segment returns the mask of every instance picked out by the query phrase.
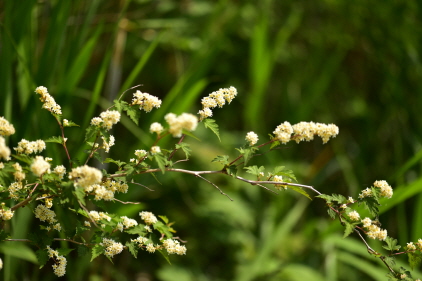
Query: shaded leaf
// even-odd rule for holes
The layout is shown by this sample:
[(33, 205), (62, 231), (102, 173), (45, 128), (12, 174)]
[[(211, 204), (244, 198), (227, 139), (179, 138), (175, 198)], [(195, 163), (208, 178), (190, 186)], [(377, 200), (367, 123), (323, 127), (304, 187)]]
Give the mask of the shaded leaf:
[(312, 200), (312, 199), (308, 193), (300, 187), (298, 186), (291, 186), (287, 185), (286, 187), (299, 193), (303, 195), (309, 199)]
[(49, 259), (48, 251), (46, 250), (40, 249), (36, 251), (36, 256), (41, 269), (45, 264), (46, 264)]
[(63, 144), (63, 138), (60, 136), (54, 136), (52, 137), (51, 137), (45, 140), (45, 142), (50, 143), (54, 143)]
[(219, 162), (224, 165), (228, 164), (229, 162), (228, 163), (229, 156), (227, 155), (221, 155), (219, 156), (218, 156), (211, 161), (212, 162)]
[(205, 128), (209, 128), (218, 138), (221, 143), (221, 140), (219, 134), (219, 130), (218, 126), (215, 122), (215, 120), (207, 118), (208, 119), (204, 119), (202, 122), (205, 126)]
[(96, 244), (92, 249), (91, 253), (92, 257), (91, 255), (91, 261), (90, 259), (91, 263), (95, 258), (104, 253), (105, 247), (102, 246), (98, 244)]
[(126, 242), (125, 247), (126, 245), (128, 249), (131, 254), (136, 258), (137, 258), (138, 250), (139, 252), (139, 247), (137, 243), (133, 242)]

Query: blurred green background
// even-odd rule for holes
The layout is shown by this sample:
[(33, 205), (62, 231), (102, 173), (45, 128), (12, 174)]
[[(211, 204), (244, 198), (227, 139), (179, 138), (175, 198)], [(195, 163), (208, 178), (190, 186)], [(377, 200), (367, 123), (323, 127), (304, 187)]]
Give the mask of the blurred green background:
[[(354, 196), (377, 180), (386, 179), (395, 189), (395, 195), (383, 205), (380, 219), (390, 236), (398, 238), (401, 245), (422, 238), (422, 200), (421, 151), (422, 131), (422, 68), (420, 55), (422, 46), (421, 1), (326, 0), (198, 1), (181, 0), (93, 1), (6, 0), (0, 2), (0, 114), (13, 123), (17, 131), (8, 141), (12, 148), (23, 138), (33, 140), (58, 135), (59, 130), (49, 112), (42, 109), (34, 90), (39, 85), (47, 87), (63, 110), (64, 116), (83, 127), (66, 129), (72, 157), (83, 159), (83, 128), (125, 89), (142, 83), (140, 90), (163, 99), (163, 107), (143, 116), (138, 127), (125, 117), (114, 132), (117, 144), (110, 150), (110, 157), (129, 161), (135, 149), (148, 149), (154, 138), (148, 131), (151, 122), (162, 122), (166, 113), (197, 112), (200, 108), (200, 99), (218, 88), (235, 86), (240, 94), (231, 104), (214, 111), (214, 117), (220, 126), (222, 139), (221, 144), (212, 133), (201, 128), (196, 133), (202, 141), (187, 138), (194, 151), (191, 161), (179, 166), (193, 170), (216, 170), (222, 167), (210, 161), (217, 155), (228, 154), (236, 158), (235, 147), (243, 146), (245, 133), (253, 129), (265, 142), (276, 126), (285, 121), (293, 124), (302, 121), (333, 123), (339, 126), (340, 134), (324, 146), (319, 139), (309, 143), (289, 144), (282, 149), (252, 160), (251, 165), (286, 166), (294, 171), (300, 183), (311, 185), (322, 192)], [(251, 280), (386, 280), (387, 268), (367, 253), (363, 244), (354, 235), (342, 240), (342, 229), (338, 222), (329, 220), (322, 200), (311, 201), (290, 191), (275, 195), (256, 187), (221, 176), (207, 176), (235, 200), (230, 201), (207, 183), (191, 176), (168, 173), (159, 176), (161, 186), (150, 176), (138, 177), (138, 181), (155, 191), (134, 187), (120, 199), (141, 202), (139, 206), (117, 205), (108, 206), (120, 214), (135, 217), (141, 209), (168, 216), (175, 224), (178, 236), (187, 241), (188, 255), (172, 257), (170, 266), (159, 254), (140, 253), (136, 260), (127, 252), (114, 258), (114, 265), (102, 256), (89, 264), (89, 257), (80, 258), (73, 254), (68, 258), (67, 275), (60, 280), (161, 280), (166, 281)], [(5, 280), (56, 280), (49, 263), (39, 271), (34, 254), (24, 243), (11, 243), (0, 245), (4, 268), (0, 273)], [(26, 238), (33, 222), (29, 211), (23, 208), (14, 217), (14, 238)], [(58, 145), (49, 144), (45, 155), (53, 158), (57, 165), (66, 157)], [(169, 147), (176, 141), (170, 139), (160, 144)], [(380, 244), (370, 240), (372, 246), (380, 250)], [(415, 277), (421, 278), (422, 274), (415, 270)], [(407, 261), (402, 256), (397, 265)]]

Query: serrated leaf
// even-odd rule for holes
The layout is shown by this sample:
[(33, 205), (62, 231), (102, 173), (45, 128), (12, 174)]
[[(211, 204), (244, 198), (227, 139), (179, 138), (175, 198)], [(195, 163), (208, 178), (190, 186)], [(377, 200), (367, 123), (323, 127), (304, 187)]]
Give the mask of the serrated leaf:
[(333, 219), (335, 219), (336, 215), (336, 212), (330, 208), (328, 208), (327, 211), (329, 216)]
[(38, 262), (40, 266), (39, 268), (41, 269), (47, 262), (49, 260), (49, 256), (47, 250), (40, 249), (35, 252)]
[(303, 195), (312, 201), (312, 199), (308, 193), (300, 187), (298, 186), (291, 186), (287, 185), (286, 187), (299, 193)]
[(381, 246), (385, 249), (391, 251), (397, 251), (402, 247), (399, 245), (397, 245), (398, 240), (391, 237), (387, 237), (385, 241), (385, 244), (386, 242), (387, 246)]
[(52, 137), (51, 137), (45, 140), (45, 142), (50, 143), (54, 143), (63, 144), (63, 138), (60, 136), (54, 136)]
[(259, 176), (262, 171), (262, 174), (265, 170), (265, 167), (264, 166), (260, 166), (259, 169), (255, 164), (254, 166), (244, 167), (245, 170), (246, 168), (246, 172), (252, 174), (256, 176)]
[(90, 252), (89, 251), (90, 249), (86, 246), (82, 245), (78, 245), (77, 248), (78, 257), (82, 257), (86, 255), (86, 254)]
[(161, 222), (162, 221), (157, 221), (157, 222), (153, 224), (153, 228), (166, 236), (166, 238), (172, 238), (172, 235), (170, 231), (169, 232), (169, 227)]
[(17, 155), (12, 155), (12, 157), (29, 165), (31, 165), (33, 161), (33, 159), (27, 155), (21, 154)]
[(217, 124), (216, 125), (215, 120), (207, 118), (208, 119), (205, 119), (201, 122), (204, 124), (205, 128), (209, 128), (218, 138), (221, 143), (221, 140), (219, 134), (219, 128)]
[(146, 232), (145, 227), (144, 229), (145, 225), (143, 224), (139, 224), (129, 229), (125, 229), (124, 231), (129, 234), (133, 234), (137, 235), (144, 236)]
[(138, 108), (134, 106), (127, 108), (126, 112), (129, 118), (137, 125), (139, 125), (139, 121), (141, 114), (141, 110)]
[(331, 199), (339, 204), (344, 204), (347, 200), (343, 195), (337, 194), (333, 194), (332, 197), (334, 199)]
[(321, 194), (315, 197), (323, 199), (328, 203), (332, 203), (333, 199), (333, 197), (329, 195), (325, 194)]
[(111, 158), (106, 158), (103, 163), (111, 163), (115, 164), (119, 167), (120, 167), (127, 164), (128, 163), (119, 160), (115, 160)]
[(345, 238), (351, 234), (354, 230), (356, 224), (352, 224), (346, 221), (344, 222), (345, 226), (345, 230), (344, 233), (343, 238)]
[(243, 151), (244, 165), (246, 165), (249, 160), (253, 157), (255, 152), (260, 149), (256, 147), (250, 147), (248, 148), (243, 149)]
[(158, 250), (158, 252), (160, 252), (167, 262), (171, 265), (171, 264), (168, 253), (166, 252), (168, 251)]
[(60, 255), (66, 256), (67, 255), (72, 251), (75, 249), (65, 248), (60, 248), (56, 250), (58, 251)]
[(378, 216), (379, 211), (378, 206), (380, 205), (378, 201), (373, 197), (366, 197), (362, 199), (362, 203), (363, 202), (365, 206), (368, 210), (370, 212), (371, 216), (375, 217)]
[(91, 263), (95, 258), (104, 253), (105, 247), (102, 246), (98, 244), (97, 244), (92, 248), (91, 255), (91, 261), (90, 259)]
[(391, 268), (394, 268), (396, 263), (395, 262), (395, 258), (390, 256), (386, 256), (385, 255), (384, 260)]
[(127, 108), (128, 104), (127, 102), (119, 100), (114, 100), (114, 102), (113, 102), (115, 107), (117, 111), (121, 112)]
[(229, 162), (228, 163), (229, 156), (227, 155), (221, 155), (219, 156), (218, 156), (211, 161), (212, 162), (219, 162), (224, 165), (228, 164)]
[(169, 219), (165, 216), (161, 215), (157, 216), (159, 217), (163, 220), (165, 224), (168, 224), (169, 223)]
[[(86, 142), (93, 137), (99, 132), (99, 128), (95, 126), (89, 126), (86, 130), (85, 138), (84, 142)], [(91, 144), (90, 146), (92, 146)]]
[(291, 179), (297, 182), (297, 180), (292, 170), (286, 170), (285, 166), (279, 166), (275, 167), (272, 173), (274, 175), (276, 175), (286, 177)]
[(226, 169), (227, 174), (233, 177), (236, 177), (237, 171), (237, 166), (233, 164), (234, 165), (227, 166)]
[(189, 144), (185, 143), (181, 142), (183, 143), (177, 144), (175, 145), (176, 149), (182, 149), (182, 150), (185, 154), (187, 160), (191, 154), (191, 150), (192, 151)]
[(137, 258), (137, 256), (139, 248), (138, 244), (133, 242), (126, 242), (125, 247), (126, 245), (128, 249), (131, 254), (136, 258)]
[(162, 154), (158, 153), (153, 156), (157, 163), (159, 167), (163, 174), (165, 173), (166, 165), (168, 162), (167, 160)]
[(197, 137), (191, 132), (188, 131), (184, 129), (182, 131), (184, 135), (186, 135), (195, 139), (198, 141), (202, 141)]
[(75, 189), (76, 190), (72, 192), (77, 199), (85, 206), (86, 206), (85, 199), (85, 190), (82, 188), (79, 187)]

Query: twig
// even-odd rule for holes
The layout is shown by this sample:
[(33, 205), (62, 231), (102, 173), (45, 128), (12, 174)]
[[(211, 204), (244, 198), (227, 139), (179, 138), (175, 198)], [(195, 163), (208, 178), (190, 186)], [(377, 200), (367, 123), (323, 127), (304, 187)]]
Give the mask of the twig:
[(125, 204), (141, 204), (138, 202), (126, 202), (119, 200), (115, 198), (112, 200), (117, 201), (120, 203)]
[(131, 183), (142, 186), (143, 187), (151, 191), (153, 191), (155, 190), (151, 189), (148, 187), (142, 184), (132, 181)]
[(196, 177), (198, 177), (212, 185), (217, 189), (218, 189), (221, 194), (224, 195), (229, 198), (229, 200), (233, 201), (234, 200), (225, 193), (215, 184), (201, 176), (202, 175), (197, 174)]

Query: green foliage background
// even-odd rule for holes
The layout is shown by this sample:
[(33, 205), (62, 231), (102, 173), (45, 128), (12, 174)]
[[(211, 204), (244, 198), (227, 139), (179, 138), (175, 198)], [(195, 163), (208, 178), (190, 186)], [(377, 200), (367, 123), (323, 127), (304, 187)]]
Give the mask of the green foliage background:
[[(85, 128), (91, 118), (109, 106), (111, 100), (130, 87), (142, 83), (141, 91), (163, 98), (163, 107), (143, 116), (139, 127), (125, 117), (114, 133), (117, 140), (110, 152), (112, 158), (128, 160), (135, 149), (147, 149), (154, 137), (147, 130), (153, 121), (162, 122), (165, 113), (197, 112), (200, 108), (200, 98), (215, 90), (233, 85), (240, 93), (231, 104), (215, 111), (214, 116), (223, 132), (221, 144), (210, 132), (198, 131), (201, 142), (189, 138), (195, 156), (182, 167), (193, 170), (219, 169), (218, 164), (209, 162), (218, 154), (237, 155), (234, 147), (242, 146), (246, 132), (254, 130), (263, 142), (277, 125), (286, 120), (293, 124), (302, 121), (333, 123), (340, 127), (340, 135), (324, 146), (319, 140), (310, 143), (290, 144), (278, 151), (253, 160), (251, 165), (286, 166), (294, 171), (300, 183), (312, 185), (321, 192), (354, 196), (377, 180), (386, 179), (395, 189), (395, 195), (382, 206), (381, 223), (402, 244), (422, 238), (422, 208), (421, 145), (422, 71), (420, 53), (422, 46), (421, 17), (422, 1), (327, 0), (199, 1), (156, 0), (118, 1), (23, 1), (4, 0), (0, 4), (0, 114), (13, 123), (18, 133), (9, 138), (12, 148), (23, 138), (34, 140), (57, 135), (59, 130), (49, 113), (43, 109), (34, 92), (36, 86), (46, 86), (62, 107), (64, 116)], [(368, 254), (363, 244), (353, 237), (342, 239), (342, 227), (327, 216), (322, 200), (311, 201), (288, 191), (276, 196), (256, 187), (221, 176), (208, 177), (233, 198), (233, 203), (204, 181), (184, 175), (169, 173), (164, 176), (159, 175), (160, 185), (151, 176), (139, 177), (138, 181), (155, 191), (134, 187), (122, 200), (141, 201), (142, 205), (109, 205), (120, 214), (135, 217), (140, 209), (164, 215), (176, 222), (177, 235), (188, 241), (188, 255), (173, 257), (171, 266), (159, 255), (144, 253), (135, 260), (127, 252), (115, 258), (113, 264), (101, 257), (90, 264), (88, 258), (78, 258), (76, 253), (68, 258), (67, 275), (61, 280), (237, 280), (386, 280), (387, 269)], [(38, 271), (35, 253), (24, 243), (12, 242), (0, 245), (4, 280), (55, 280), (50, 264)], [(14, 238), (24, 238), (36, 224), (27, 208), (18, 212), (13, 221)], [(72, 156), (83, 160), (83, 129), (71, 128), (67, 130)], [(46, 154), (59, 164), (66, 157), (60, 147), (49, 144)]]

